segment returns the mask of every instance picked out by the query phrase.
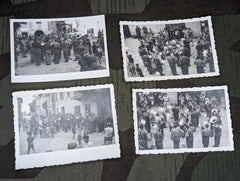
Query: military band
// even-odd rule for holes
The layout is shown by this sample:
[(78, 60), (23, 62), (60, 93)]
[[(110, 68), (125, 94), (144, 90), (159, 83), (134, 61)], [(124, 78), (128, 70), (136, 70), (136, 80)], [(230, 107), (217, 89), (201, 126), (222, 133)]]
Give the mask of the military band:
[[(146, 25), (140, 26), (127, 25), (123, 25), (124, 36), (127, 41), (125, 49), (126, 51), (128, 73), (130, 77), (164, 76), (165, 74), (174, 76), (179, 75), (188, 75), (193, 73), (191, 72), (196, 72), (198, 74), (215, 71), (212, 52), (210, 35), (208, 26), (207, 22), (203, 21), (204, 22), (199, 22), (200, 24), (204, 23), (205, 27), (200, 30), (196, 36), (196, 31), (193, 35), (193, 30), (189, 27), (184, 24), (174, 25), (166, 25), (163, 29), (159, 28), (158, 30), (156, 27), (154, 32), (150, 27), (154, 26), (154, 24), (150, 26)], [(190, 66), (196, 66), (195, 70), (190, 72)], [(137, 42), (135, 47), (131, 46), (131, 41)], [(166, 67), (169, 67), (171, 72), (167, 72)], [(133, 31), (133, 27), (135, 27), (135, 33), (130, 33)], [(137, 51), (133, 49), (134, 47)], [(177, 69), (178, 66), (180, 70)], [(137, 55), (136, 53), (138, 51)]]
[(55, 66), (52, 64), (63, 64), (67, 63), (72, 60), (77, 62), (76, 66), (80, 66), (80, 71), (85, 71), (105, 69), (103, 62), (101, 60), (104, 55), (105, 57), (104, 48), (104, 41), (103, 32), (99, 29), (97, 38), (94, 39), (87, 34), (73, 33), (67, 33), (59, 35), (54, 35), (42, 33), (43, 34), (36, 34), (33, 36), (29, 36), (15, 37), (15, 63), (17, 68), (23, 58), (29, 57), (29, 61), (37, 66), (44, 64), (48, 66)]
[[(177, 102), (173, 103), (173, 96), (169, 97), (168, 93), (156, 92), (145, 93), (141, 92), (137, 93), (137, 104), (138, 136), (139, 150), (156, 149), (162, 149), (171, 148), (175, 149), (184, 148), (193, 148), (219, 147), (221, 143), (222, 130), (223, 126), (226, 126), (226, 120), (223, 120), (222, 115), (224, 113), (224, 109), (221, 104), (221, 93), (202, 92), (185, 92), (177, 93)], [(199, 142), (198, 145), (194, 144), (194, 138), (200, 141), (201, 139), (202, 145)], [(213, 139), (214, 144), (210, 146), (210, 139)]]

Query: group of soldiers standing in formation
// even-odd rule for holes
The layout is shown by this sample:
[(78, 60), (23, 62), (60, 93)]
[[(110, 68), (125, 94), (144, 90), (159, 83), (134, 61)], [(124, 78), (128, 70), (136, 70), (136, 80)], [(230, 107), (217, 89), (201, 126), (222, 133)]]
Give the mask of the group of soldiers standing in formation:
[[(24, 57), (30, 56), (30, 61), (38, 66), (39, 66), (43, 63), (50, 65), (54, 62), (55, 64), (59, 64), (63, 54), (64, 62), (68, 62), (74, 57), (75, 57), (74, 61), (78, 61), (78, 63), (81, 67), (80, 66), (80, 71), (96, 70), (103, 69), (105, 68), (102, 65), (101, 59), (104, 54), (104, 43), (103, 32), (99, 30), (97, 40), (93, 42), (88, 35), (81, 35), (76, 33), (70, 34), (63, 33), (59, 35), (52, 36), (43, 34), (41, 35), (29, 36), (21, 37), (23, 38), (17, 37), (15, 39), (15, 57), (16, 69), (20, 58), (20, 53)], [(72, 54), (73, 51), (74, 56)]]
[[(147, 94), (139, 93), (137, 95), (138, 126), (138, 136), (139, 148), (140, 150), (155, 149), (164, 149), (163, 139), (173, 140), (173, 149), (184, 148), (194, 148), (194, 136), (197, 130), (202, 130), (197, 134), (202, 135), (202, 144), (205, 148), (209, 146), (209, 141), (211, 137), (214, 137), (214, 147), (219, 147), (222, 130), (222, 122), (220, 114), (220, 106), (219, 101), (216, 96), (210, 96), (205, 93), (207, 92), (183, 93), (179, 93), (177, 105), (170, 103), (170, 99), (166, 93), (155, 92)], [(166, 138), (164, 132), (168, 128), (171, 134), (171, 138)], [(165, 146), (169, 148), (169, 145)]]
[(72, 139), (78, 141), (78, 145), (74, 142), (68, 144), (68, 149), (87, 147), (94, 146), (94, 144), (88, 140), (91, 133), (98, 132), (104, 132), (103, 145), (112, 144), (114, 134), (113, 127), (113, 121), (111, 117), (101, 117), (96, 115), (92, 113), (88, 113), (85, 117), (78, 115), (71, 114), (61, 115), (51, 115), (44, 117), (40, 117), (35, 114), (32, 115), (29, 120), (23, 118), (20, 124), (20, 129), (21, 129), (28, 134), (27, 141), (28, 145), (28, 149), (27, 153), (29, 154), (31, 150), (35, 153), (34, 142), (35, 139), (43, 138), (47, 138), (54, 139), (56, 133), (63, 132), (72, 134)]
[[(179, 75), (177, 74), (188, 75), (189, 73), (189, 68), (191, 64), (196, 64), (196, 71), (198, 74), (205, 73), (205, 68), (207, 63), (209, 66), (209, 72), (214, 72), (215, 71), (212, 52), (211, 45), (210, 36), (208, 27), (201, 31), (197, 37), (193, 37), (193, 31), (189, 28), (183, 26), (178, 29), (173, 29), (168, 26), (161, 30), (157, 33), (153, 32), (151, 28), (148, 29), (146, 26), (140, 27), (136, 26), (136, 38), (140, 41), (140, 45), (138, 49), (139, 54), (143, 62), (144, 67), (142, 67), (137, 63), (135, 61), (132, 54), (131, 55), (130, 50), (126, 50), (128, 61), (128, 71), (132, 77), (142, 77), (146, 76), (144, 72), (145, 70), (151, 75), (164, 75), (164, 66), (167, 66), (165, 62), (168, 62), (172, 75)], [(191, 50), (195, 42), (196, 56), (192, 58), (192, 54)], [(181, 69), (181, 73), (176, 71), (178, 65)], [(130, 36), (124, 36), (127, 38), (131, 37)]]

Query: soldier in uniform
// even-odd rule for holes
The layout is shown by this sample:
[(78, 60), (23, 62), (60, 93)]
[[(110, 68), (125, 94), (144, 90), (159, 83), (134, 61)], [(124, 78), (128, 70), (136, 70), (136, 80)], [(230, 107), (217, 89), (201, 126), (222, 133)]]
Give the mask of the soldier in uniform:
[(173, 141), (174, 149), (178, 149), (180, 148), (179, 143), (180, 145), (180, 138), (184, 136), (184, 132), (179, 126), (175, 125), (173, 129), (171, 131), (171, 138)]
[(196, 66), (197, 72), (198, 74), (203, 73), (204, 73), (204, 70), (205, 64), (204, 60), (198, 59), (194, 61), (194, 63)]
[(202, 127), (202, 141), (203, 145), (205, 148), (209, 146), (209, 138), (211, 134), (211, 131), (209, 127), (209, 124), (206, 124), (206, 125)]
[(170, 52), (166, 54), (166, 58), (168, 62), (171, 69), (171, 71), (173, 75), (177, 75), (176, 64), (177, 60), (172, 53), (171, 55)]
[(209, 64), (209, 68), (210, 72), (214, 72), (215, 70), (213, 58), (212, 51), (211, 47), (209, 47), (209, 50), (207, 54), (207, 61)]
[(139, 143), (139, 148), (140, 150), (144, 150), (147, 149), (147, 132), (145, 128), (144, 130), (144, 126), (141, 124), (139, 127), (138, 137)]
[(45, 64), (47, 65), (51, 65), (52, 53), (52, 46), (50, 42), (49, 43), (49, 39), (48, 36), (45, 40), (44, 50), (45, 56)]
[(34, 137), (32, 136), (32, 132), (28, 132), (27, 143), (28, 141), (28, 150), (27, 154), (29, 154), (31, 149), (32, 149), (34, 153), (36, 152), (34, 148)]
[(153, 135), (153, 136), (155, 140), (156, 148), (159, 149), (163, 149), (163, 137), (162, 133), (160, 129), (158, 129)]
[(29, 44), (30, 58), (30, 62), (33, 62), (31, 63), (35, 62), (35, 59), (32, 47), (33, 42), (34, 42), (33, 38), (30, 37)]
[(22, 51), (22, 53), (23, 57), (27, 57), (28, 49), (27, 50), (28, 45), (28, 41), (26, 37), (23, 37), (22, 42), (22, 47), (21, 45)]
[(32, 43), (32, 47), (35, 59), (36, 65), (36, 66), (40, 66), (41, 64), (41, 59), (42, 49), (40, 37), (36, 37), (34, 42)]
[(61, 51), (61, 43), (60, 45), (59, 40), (58, 42), (56, 38), (52, 44), (53, 51), (54, 57), (54, 62), (55, 64), (59, 64), (59, 62)]
[(137, 73), (140, 77), (144, 77), (142, 70), (139, 66), (139, 64), (136, 64), (136, 71)]
[(157, 70), (160, 74), (161, 76), (165, 75), (163, 73), (163, 64), (159, 58), (155, 57), (153, 59), (156, 66)]
[(79, 39), (80, 37), (80, 35), (76, 35), (78, 36), (74, 36), (73, 43), (73, 47), (74, 57), (75, 57), (74, 61), (77, 61), (77, 57), (76, 59), (77, 55), (77, 51), (76, 50), (80, 43)]
[(68, 63), (69, 59), (71, 46), (71, 44), (70, 39), (69, 41), (65, 36), (62, 47), (63, 51), (63, 55), (66, 63), (67, 61)]
[(94, 40), (92, 47), (92, 51), (93, 55), (98, 56), (98, 47), (95, 41)]
[(184, 51), (180, 57), (179, 62), (182, 72), (183, 75), (188, 75), (189, 73), (190, 59), (185, 53)]
[(136, 32), (136, 37), (139, 39), (143, 38), (141, 36), (141, 27), (140, 29), (137, 25), (135, 30)]
[(221, 125), (217, 125), (215, 128), (214, 141), (215, 145), (214, 143), (214, 147), (219, 147), (220, 143), (221, 133), (222, 135), (222, 129)]
[(195, 131), (195, 127), (191, 125), (190, 125), (186, 132), (186, 142), (187, 148), (193, 148), (194, 135), (193, 135)]

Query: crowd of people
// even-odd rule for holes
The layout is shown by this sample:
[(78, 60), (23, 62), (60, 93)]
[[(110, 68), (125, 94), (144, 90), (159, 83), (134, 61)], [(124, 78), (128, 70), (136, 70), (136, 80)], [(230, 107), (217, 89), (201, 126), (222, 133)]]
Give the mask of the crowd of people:
[(54, 35), (38, 34), (34, 36), (15, 37), (15, 64), (17, 69), (18, 63), (22, 58), (26, 57), (30, 57), (30, 62), (38, 66), (45, 64), (49, 66), (53, 63), (58, 65), (63, 57), (65, 63), (69, 62), (70, 60), (77, 61), (80, 66), (80, 71), (99, 70), (105, 68), (102, 64), (101, 59), (104, 55), (105, 48), (104, 45), (104, 41), (103, 32), (99, 30), (97, 40), (93, 41), (87, 34), (83, 35), (75, 33), (69, 34), (71, 33), (62, 33), (58, 35)]
[(71, 114), (61, 115), (51, 115), (43, 117), (44, 116), (38, 116), (37, 114), (33, 114), (29, 119), (23, 118), (19, 125), (21, 131), (27, 133), (28, 137), (27, 136), (28, 149), (27, 153), (29, 154), (31, 150), (35, 153), (34, 144), (34, 140), (41, 138), (45, 138), (54, 139), (56, 134), (60, 132), (64, 132), (67, 133), (72, 134), (72, 139), (78, 141), (78, 145), (74, 142), (68, 144), (68, 149), (80, 148), (85, 147), (95, 146), (89, 139), (91, 133), (100, 132), (104, 133), (103, 141), (103, 145), (112, 144), (113, 140), (114, 133), (113, 128), (113, 121), (111, 117), (104, 117), (98, 116), (93, 113), (88, 113), (85, 117), (78, 115)]
[[(202, 135), (202, 147), (208, 147), (210, 139), (214, 137), (214, 147), (219, 147), (223, 125), (221, 117), (221, 104), (218, 96), (212, 95), (205, 92), (190, 92), (178, 93), (177, 103), (173, 104), (167, 93), (155, 92), (146, 94), (142, 93), (137, 93), (137, 105), (138, 127), (138, 141), (140, 150), (155, 149), (164, 149), (163, 139), (174, 142), (172, 148), (176, 149), (181, 148), (194, 148), (194, 135)], [(165, 132), (168, 128), (170, 132), (171, 138), (165, 136)], [(169, 148), (169, 144), (164, 146)]]
[[(142, 62), (143, 67), (140, 66), (139, 62), (135, 61), (132, 54), (128, 48), (126, 50), (128, 62), (128, 71), (131, 77), (142, 77), (146, 76), (144, 71), (147, 71), (149, 75), (156, 75), (161, 76), (165, 75), (166, 71), (164, 70), (165, 66), (170, 66), (171, 74), (175, 76), (180, 74), (185, 75), (189, 75), (189, 68), (193, 63), (196, 67), (196, 71), (198, 74), (205, 73), (205, 68), (208, 64), (210, 73), (215, 71), (212, 52), (209, 30), (208, 25), (200, 32), (198, 36), (193, 36), (193, 32), (191, 28), (186, 27), (185, 24), (177, 28), (172, 28), (166, 25), (164, 29), (157, 32), (153, 32), (152, 29), (145, 26), (142, 27), (136, 26), (136, 36), (132, 36), (130, 32), (129, 27), (125, 24), (125, 38), (133, 37), (139, 40), (140, 44), (138, 48), (138, 52)], [(181, 68), (181, 72), (177, 72), (177, 66)], [(196, 54), (195, 52), (194, 57), (192, 51), (195, 48)]]

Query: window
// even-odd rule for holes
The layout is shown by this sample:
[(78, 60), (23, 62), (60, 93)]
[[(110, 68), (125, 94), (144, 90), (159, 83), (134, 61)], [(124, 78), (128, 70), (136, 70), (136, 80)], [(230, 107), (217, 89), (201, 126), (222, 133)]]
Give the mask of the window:
[(60, 99), (63, 100), (64, 98), (63, 92), (60, 92)]
[(74, 110), (75, 115), (80, 115), (81, 111), (80, 113), (80, 106), (76, 106), (75, 105)]
[(65, 114), (65, 107), (61, 107), (61, 112), (64, 116)]
[(91, 113), (91, 109), (90, 104), (85, 104), (85, 113)]

